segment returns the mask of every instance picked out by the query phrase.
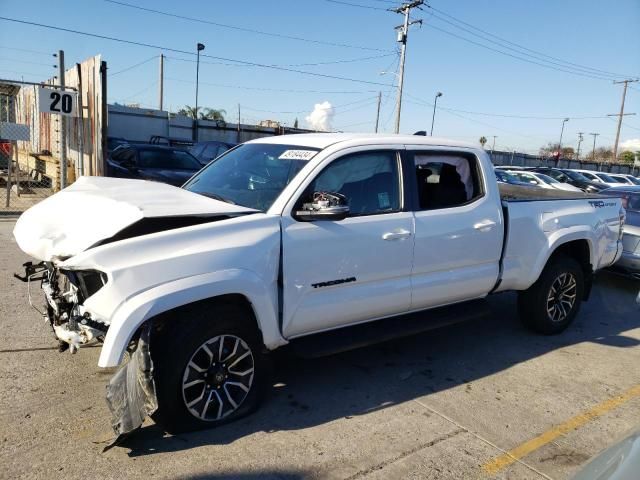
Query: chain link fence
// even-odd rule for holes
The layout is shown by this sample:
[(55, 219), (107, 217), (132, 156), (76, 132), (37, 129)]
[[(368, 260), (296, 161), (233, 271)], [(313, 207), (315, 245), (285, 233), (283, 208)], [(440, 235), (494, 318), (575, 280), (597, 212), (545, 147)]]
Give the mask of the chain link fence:
[(32, 125), (20, 124), (16, 122), (16, 116), (17, 94), (21, 86), (3, 83), (0, 86), (0, 214), (19, 213), (52, 194), (54, 190), (54, 184), (51, 177), (46, 174), (46, 170), (36, 156), (24, 155), (20, 151), (17, 143), (27, 141), (34, 136)]

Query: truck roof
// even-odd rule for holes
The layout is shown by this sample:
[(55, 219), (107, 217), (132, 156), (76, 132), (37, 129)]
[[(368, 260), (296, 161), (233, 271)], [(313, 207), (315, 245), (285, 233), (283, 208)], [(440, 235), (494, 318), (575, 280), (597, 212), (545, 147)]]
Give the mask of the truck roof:
[(372, 133), (313, 133), (309, 134), (294, 134), (259, 138), (246, 143), (261, 143), (291, 145), (323, 149), (331, 145), (341, 143), (352, 142), (366, 144), (403, 144), (424, 145), (458, 147), (469, 148), (481, 148), (477, 145), (468, 142), (464, 142), (437, 137), (417, 135), (388, 134), (384, 133), (378, 134)]

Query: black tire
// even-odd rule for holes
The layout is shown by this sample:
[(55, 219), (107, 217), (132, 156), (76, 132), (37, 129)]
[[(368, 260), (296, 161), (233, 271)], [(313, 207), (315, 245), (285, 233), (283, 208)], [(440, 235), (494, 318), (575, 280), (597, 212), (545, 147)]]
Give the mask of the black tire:
[[(251, 313), (245, 306), (234, 303), (201, 302), (177, 310), (163, 317), (154, 331), (150, 345), (158, 407), (152, 418), (170, 434), (212, 428), (235, 420), (255, 411), (264, 397), (271, 373), (270, 359)], [(200, 388), (204, 398), (190, 408), (186, 406), (200, 396)], [(204, 369), (210, 363), (205, 373), (194, 368)], [(189, 383), (197, 383), (190, 387), (182, 388)], [(197, 412), (203, 414), (203, 418), (196, 417)], [(226, 363), (218, 360), (228, 357)], [(252, 368), (252, 373), (246, 374)]]
[[(578, 262), (572, 258), (562, 255), (556, 255), (546, 265), (538, 280), (528, 289), (520, 293), (518, 299), (518, 308), (520, 317), (525, 326), (533, 331), (547, 335), (556, 334), (562, 332), (571, 324), (578, 312), (584, 295), (584, 273)], [(573, 296), (573, 303), (568, 303)]]

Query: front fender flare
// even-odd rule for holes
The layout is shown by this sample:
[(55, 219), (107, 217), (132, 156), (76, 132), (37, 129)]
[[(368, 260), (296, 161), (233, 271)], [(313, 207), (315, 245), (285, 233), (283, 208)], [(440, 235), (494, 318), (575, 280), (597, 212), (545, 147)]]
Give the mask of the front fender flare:
[(99, 367), (115, 367), (119, 364), (129, 342), (139, 327), (147, 320), (163, 312), (204, 299), (230, 294), (244, 295), (251, 304), (266, 347), (271, 350), (288, 342), (280, 334), (277, 318), (277, 286), (268, 284), (252, 271), (237, 269), (231, 269), (184, 278), (163, 284), (142, 292), (128, 299), (120, 305), (113, 315), (98, 362)]

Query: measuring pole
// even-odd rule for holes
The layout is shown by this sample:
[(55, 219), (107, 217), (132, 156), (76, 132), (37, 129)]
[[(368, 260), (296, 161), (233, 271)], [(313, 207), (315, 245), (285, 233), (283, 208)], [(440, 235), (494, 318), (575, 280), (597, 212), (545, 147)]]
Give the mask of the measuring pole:
[(381, 104), (381, 92), (379, 92), (377, 102), (377, 109), (376, 118), (375, 129), (375, 133), (378, 133), (379, 123), (380, 112)]
[[(67, 182), (67, 160), (66, 137), (66, 117), (63, 115), (59, 115), (59, 137), (60, 169), (60, 190), (66, 188)], [(62, 93), (65, 89), (65, 78), (64, 55), (64, 50), (59, 50), (58, 55), (59, 65), (58, 82)]]

